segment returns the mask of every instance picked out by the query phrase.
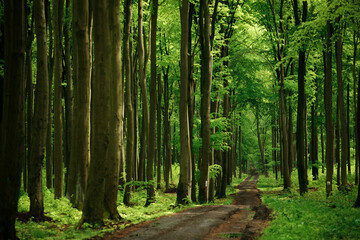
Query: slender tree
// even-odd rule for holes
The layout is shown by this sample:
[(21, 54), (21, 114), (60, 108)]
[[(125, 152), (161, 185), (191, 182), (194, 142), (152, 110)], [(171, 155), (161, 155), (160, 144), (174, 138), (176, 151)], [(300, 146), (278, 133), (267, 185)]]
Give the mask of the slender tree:
[(43, 196), (42, 189), (42, 167), (46, 142), (46, 133), (48, 117), (49, 103), (49, 88), (47, 61), (47, 45), (46, 30), (45, 9), (44, 0), (36, 0), (34, 4), (35, 30), (37, 38), (37, 76), (36, 83), (35, 102), (31, 141), (30, 151), (29, 178), (30, 215), (36, 220), (42, 220), (44, 216)]
[(177, 189), (177, 198), (176, 202), (179, 204), (184, 204), (188, 202), (190, 196), (191, 184), (191, 157), (190, 140), (188, 110), (188, 98), (187, 94), (188, 90), (188, 55), (188, 41), (189, 9), (189, 0), (182, 0), (180, 9), (181, 27), (181, 38), (180, 61), (180, 100), (179, 105), (180, 113), (179, 111), (180, 123), (180, 174), (179, 183)]
[(150, 92), (150, 101), (149, 124), (149, 141), (148, 152), (147, 175), (147, 180), (149, 184), (147, 191), (147, 196), (146, 205), (151, 204), (155, 199), (155, 187), (153, 181), (153, 169), (155, 153), (156, 133), (155, 135), (156, 119), (156, 85), (157, 77), (156, 54), (156, 37), (157, 27), (158, 5), (158, 0), (152, 0), (151, 15), (151, 33), (150, 40), (151, 42), (150, 47), (151, 69)]
[(124, 47), (123, 51), (124, 61), (125, 90), (126, 90), (125, 96), (126, 100), (126, 116), (127, 130), (126, 161), (126, 180), (127, 184), (125, 188), (124, 201), (124, 205), (130, 205), (130, 201), (131, 181), (135, 180), (133, 174), (133, 170), (135, 162), (134, 147), (134, 138), (135, 136), (133, 106), (131, 98), (132, 94), (132, 76), (131, 72), (130, 45), (130, 33), (132, 14), (132, 0), (126, 0), (124, 3), (124, 11), (125, 15), (124, 28)]
[[(296, 145), (297, 143), (297, 159), (298, 175), (300, 190), (300, 194), (303, 195), (307, 190), (307, 184), (305, 175), (307, 170), (305, 167), (305, 153), (304, 152), (305, 148), (304, 144), (305, 138), (304, 134), (305, 130), (304, 121), (306, 121), (305, 116), (306, 107), (305, 102), (306, 101), (305, 94), (305, 80), (306, 68), (305, 57), (306, 51), (304, 46), (299, 50), (298, 71), (298, 103), (297, 126)], [(293, 10), (294, 10), (295, 21), (295, 25), (298, 26), (301, 24), (300, 19), (298, 11), (298, 1), (294, 0)], [(307, 18), (307, 1), (303, 1), (302, 22), (305, 22)]]
[(24, 64), (25, 56), (25, 23), (24, 25), (25, 12), (24, 7), (26, 3), (22, 0), (5, 0), (5, 32), (4, 45), (0, 46), (4, 49), (5, 71), (4, 79), (1, 79), (0, 86), (0, 92), (1, 96), (0, 105), (0, 180), (1, 183), (0, 188), (1, 191), (0, 198), (1, 203), (0, 208), (0, 239), (17, 239), (15, 231), (15, 223), (19, 194), (21, 183), (21, 168), (25, 158), (24, 144), (25, 130), (25, 68)]
[(62, 75), (63, 71), (62, 62), (63, 40), (62, 42), (63, 34), (63, 24), (64, 4), (64, 0), (53, 0), (53, 7), (54, 39), (54, 45), (55, 49), (54, 56), (54, 176), (55, 174), (54, 183), (54, 192), (55, 198), (61, 198), (63, 194), (63, 150), (62, 127)]
[(201, 101), (201, 127), (202, 147), (200, 172), (199, 189), (199, 202), (204, 203), (208, 201), (209, 177), (209, 163), (211, 163), (212, 153), (210, 143), (211, 130), (210, 125), (210, 111), (211, 95), (211, 91), (213, 60), (211, 52), (211, 46), (210, 37), (211, 31), (210, 25), (209, 0), (201, 0), (200, 3), (200, 20), (199, 18), (201, 37), (200, 36), (201, 44), (201, 87), (201, 92), (202, 96)]

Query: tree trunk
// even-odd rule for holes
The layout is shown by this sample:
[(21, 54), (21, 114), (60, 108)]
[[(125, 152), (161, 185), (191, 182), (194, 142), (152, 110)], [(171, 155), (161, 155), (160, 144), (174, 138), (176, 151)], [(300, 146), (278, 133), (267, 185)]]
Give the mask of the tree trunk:
[(265, 151), (263, 143), (262, 145), (260, 130), (260, 122), (259, 124), (260, 119), (259, 114), (256, 114), (256, 119), (257, 135), (258, 143), (260, 152), (262, 165), (263, 169), (263, 174), (266, 175), (267, 175), (266, 165), (265, 160)]
[(50, 2), (51, 1), (47, 0), (45, 1), (46, 7), (46, 16), (47, 24), (49, 28), (49, 45), (48, 64), (49, 94), (49, 99), (48, 122), (47, 130), (46, 151), (46, 185), (48, 189), (52, 188), (53, 186), (53, 162), (52, 139), (52, 123), (51, 119), (52, 109), (51, 105), (52, 101), (53, 77), (53, 64), (54, 60), (53, 55), (53, 32), (51, 16), (50, 11)]
[(111, 11), (118, 9), (108, 9), (108, 3), (104, 1), (98, 1), (94, 0), (92, 3), (96, 11), (94, 11), (94, 51), (95, 57), (94, 68), (95, 70), (92, 85), (91, 97), (92, 101), (91, 107), (92, 115), (91, 129), (92, 133), (91, 146), (91, 162), (89, 172), (88, 183), (86, 191), (82, 218), (80, 224), (87, 222), (91, 224), (103, 223), (105, 182), (106, 166), (106, 158), (110, 145), (109, 143), (110, 137), (109, 121), (110, 117), (110, 81), (111, 75), (110, 70), (111, 62), (108, 56), (111, 56), (112, 51), (110, 38), (109, 21), (108, 17)]
[[(340, 26), (339, 26), (337, 39), (335, 44), (336, 60), (337, 79), (338, 87), (339, 104), (340, 124), (341, 147), (341, 187), (345, 187), (347, 183), (347, 178), (346, 165), (348, 161), (348, 150), (349, 152), (348, 143), (348, 139), (346, 116), (344, 98), (343, 80), (342, 75), (342, 58), (343, 46)], [(341, 21), (337, 18), (337, 22)]]
[(164, 83), (164, 124), (163, 122), (164, 128), (164, 134), (163, 138), (164, 150), (164, 175), (165, 187), (165, 191), (169, 190), (170, 185), (169, 182), (169, 177), (171, 162), (171, 151), (170, 134), (171, 128), (170, 130), (169, 111), (169, 89), (168, 91), (169, 85), (168, 73), (169, 71), (169, 65), (163, 75)]
[(157, 166), (157, 189), (160, 189), (161, 187), (161, 164), (162, 160), (161, 155), (161, 113), (162, 106), (161, 105), (162, 94), (162, 91), (161, 74), (158, 74), (158, 86), (157, 113), (157, 153), (158, 157)]
[[(300, 190), (300, 196), (307, 192), (306, 172), (305, 165), (305, 155), (304, 151), (305, 149), (304, 144), (305, 138), (304, 134), (305, 130), (304, 121), (306, 121), (305, 116), (306, 107), (305, 88), (305, 77), (306, 71), (305, 54), (305, 50), (299, 50), (299, 57), (298, 64), (299, 62), (298, 75), (298, 104), (297, 127), (297, 137), (296, 141), (297, 147), (297, 159), (298, 175)], [(295, 0), (294, 3), (295, 25), (300, 25), (300, 20), (298, 14), (298, 5), (297, 0)], [(303, 1), (303, 5), (302, 22), (305, 22), (307, 17), (307, 1)]]
[(53, 0), (53, 11), (54, 33), (54, 46), (55, 50), (54, 55), (54, 192), (55, 198), (61, 198), (63, 194), (63, 161), (62, 120), (62, 70), (62, 51), (63, 22), (64, 4), (64, 0)]
[(180, 175), (179, 182), (177, 190), (177, 200), (176, 200), (178, 204), (186, 204), (191, 196), (191, 156), (190, 135), (189, 131), (188, 96), (188, 77), (189, 73), (188, 64), (188, 41), (189, 13), (189, 0), (183, 0), (180, 8), (181, 26), (181, 38), (180, 61), (180, 99), (179, 103), (180, 131)]
[(242, 129), (240, 124), (239, 129), (239, 142), (238, 140), (239, 144), (239, 178), (243, 177), (242, 176), (242, 147), (241, 149), (242, 143)]
[[(66, 0), (66, 11), (64, 32), (65, 46), (65, 72), (66, 80), (65, 103), (65, 130), (64, 153), (64, 164), (67, 170), (65, 176), (65, 183), (67, 183), (68, 177), (70, 160), (71, 148), (71, 141), (73, 117), (73, 85), (72, 78), (71, 61), (70, 38), (70, 30), (71, 28), (69, 19), (71, 15), (70, 14), (70, 0)], [(65, 193), (66, 196), (68, 187), (66, 184)]]
[[(25, 83), (26, 85), (25, 76), (25, 20), (25, 2), (21, 0), (8, 0), (3, 3), (5, 8), (4, 15), (4, 30), (5, 35), (2, 47), (4, 52), (3, 59), (5, 60), (4, 77), (0, 83), (1, 87), (0, 92), (1, 96), (0, 105), (0, 180), (1, 183), (0, 188), (1, 193), (0, 198), (1, 203), (0, 210), (0, 238), (5, 239), (17, 239), (15, 231), (15, 223), (19, 194), (21, 183), (21, 170), (25, 157)], [(45, 24), (45, 18), (43, 18), (43, 27)], [(38, 55), (40, 59), (45, 55)], [(38, 42), (44, 39), (41, 36)], [(40, 53), (44, 53), (40, 47)], [(38, 77), (43, 76), (39, 73)]]
[(205, 203), (208, 201), (209, 171), (209, 165), (212, 161), (211, 145), (210, 136), (211, 138), (210, 117), (211, 89), (212, 77), (213, 59), (211, 53), (210, 30), (210, 25), (209, 0), (201, 0), (200, 5), (200, 20), (199, 18), (201, 37), (200, 36), (201, 44), (201, 97), (201, 110), (200, 108), (201, 116), (201, 131), (202, 141), (200, 174), (199, 187), (199, 203)]
[(326, 193), (328, 197), (332, 190), (333, 165), (334, 163), (334, 135), (332, 119), (332, 54), (331, 47), (332, 27), (329, 19), (327, 22), (326, 51), (325, 71), (324, 92), (325, 114), (326, 146)]
[(125, 106), (126, 114), (126, 118), (127, 127), (126, 132), (127, 136), (126, 153), (126, 180), (127, 184), (125, 188), (124, 199), (124, 204), (128, 206), (130, 205), (131, 183), (134, 179), (133, 173), (135, 160), (134, 149), (134, 140), (135, 136), (134, 119), (132, 99), (132, 80), (131, 63), (130, 54), (131, 56), (130, 47), (130, 32), (132, 17), (132, 0), (126, 0), (124, 3), (124, 50), (123, 54), (124, 58), (124, 65), (125, 87), (125, 98), (126, 108)]
[(318, 161), (318, 142), (317, 125), (316, 120), (317, 116), (316, 107), (316, 100), (314, 101), (311, 107), (311, 130), (310, 157), (312, 165), (312, 170), (313, 180), (318, 180), (318, 165), (317, 167)]
[(137, 48), (138, 46), (139, 68), (139, 79), (141, 87), (142, 108), (143, 112), (142, 136), (141, 141), (141, 149), (139, 169), (139, 180), (144, 182), (145, 178), (145, 168), (146, 154), (148, 146), (149, 132), (149, 114), (148, 99), (146, 79), (146, 64), (144, 64), (144, 60), (145, 54), (144, 54), (143, 19), (143, 1), (139, 0), (138, 5), (138, 41)]
[(74, 82), (74, 101), (73, 130), (71, 144), (72, 144), (71, 149), (68, 180), (67, 195), (74, 207), (81, 209), (83, 205), (85, 196), (90, 158), (90, 98), (91, 76), (91, 56), (90, 31), (89, 27), (91, 19), (89, 0), (73, 1), (72, 11), (73, 9), (73, 42)]
[(155, 153), (155, 146), (156, 136), (155, 132), (156, 116), (156, 87), (157, 77), (156, 54), (156, 37), (157, 27), (158, 5), (158, 0), (152, 0), (151, 19), (151, 34), (150, 38), (151, 44), (150, 43), (151, 69), (150, 92), (150, 101), (149, 124), (149, 141), (148, 152), (147, 175), (147, 180), (149, 184), (147, 190), (147, 196), (146, 205), (150, 205), (151, 203), (155, 201), (155, 187), (153, 182), (153, 169)]
[(354, 128), (355, 142), (355, 185), (359, 184), (359, 167), (360, 155), (359, 150), (360, 152), (359, 145), (359, 139), (357, 121), (357, 115), (358, 107), (356, 99), (356, 83), (357, 79), (356, 74), (356, 65), (357, 51), (358, 41), (359, 39), (357, 34), (354, 30), (353, 39), (354, 44), (353, 61), (352, 67), (353, 81), (353, 91), (354, 111), (354, 120), (355, 124)]
[(107, 173), (105, 181), (105, 188), (104, 203), (105, 211), (109, 213), (109, 218), (111, 219), (120, 220), (121, 218), (117, 210), (117, 205), (118, 185), (121, 148), (120, 136), (122, 135), (123, 125), (121, 114), (123, 110), (123, 104), (124, 100), (122, 96), (123, 86), (121, 63), (121, 40), (120, 17), (119, 13), (120, 5), (120, 0), (109, 1), (108, 9), (111, 11), (109, 14), (110, 37), (111, 45), (111, 54), (110, 56), (111, 60), (110, 65), (111, 69), (110, 82), (110, 91), (111, 89), (110, 103), (111, 107), (110, 112), (110, 140), (109, 153), (107, 157)]
[(43, 0), (36, 0), (34, 4), (35, 30), (37, 38), (37, 79), (35, 97), (35, 104), (31, 138), (29, 172), (29, 186), (30, 208), (30, 215), (34, 217), (34, 219), (39, 221), (43, 219), (44, 215), (44, 211), (42, 187), (42, 167), (46, 142), (46, 131), (48, 118), (49, 102), (49, 85), (47, 67), (47, 44), (46, 31), (45, 8)]
[[(357, 110), (356, 119), (357, 119), (356, 124), (357, 128), (358, 140), (357, 144), (359, 145), (360, 129), (360, 113), (359, 109)], [(358, 193), (356, 201), (354, 205), (354, 207), (360, 207), (360, 184), (358, 184)], [(357, 104), (358, 108), (360, 105), (360, 82), (358, 85), (358, 90), (357, 97), (358, 95)], [(360, 75), (359, 78), (360, 80)], [(359, 175), (358, 178), (360, 177)]]

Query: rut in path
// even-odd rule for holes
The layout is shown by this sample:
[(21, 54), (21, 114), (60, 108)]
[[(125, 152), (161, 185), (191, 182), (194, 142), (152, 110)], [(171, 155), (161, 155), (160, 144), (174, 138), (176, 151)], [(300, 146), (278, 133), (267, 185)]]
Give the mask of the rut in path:
[(252, 176), (248, 177), (237, 187), (240, 191), (232, 195), (234, 200), (232, 205), (210, 206), (204, 206), (187, 210), (168, 216), (162, 217), (153, 221), (135, 225), (120, 231), (105, 235), (103, 239), (136, 239), (143, 240), (147, 239), (182, 240), (187, 239), (191, 240), (204, 239), (253, 239), (259, 236), (261, 231), (269, 220), (270, 210), (261, 204), (258, 191), (255, 187), (259, 176), (255, 175), (251, 181)]

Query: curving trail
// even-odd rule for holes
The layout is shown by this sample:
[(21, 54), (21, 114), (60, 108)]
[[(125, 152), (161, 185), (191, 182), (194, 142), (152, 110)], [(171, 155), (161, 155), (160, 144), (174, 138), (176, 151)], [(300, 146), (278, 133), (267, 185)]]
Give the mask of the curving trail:
[(105, 235), (103, 239), (135, 239), (143, 240), (147, 239), (182, 240), (187, 239), (191, 240), (202, 239), (253, 239), (259, 236), (262, 229), (266, 227), (266, 223), (270, 220), (270, 210), (263, 205), (261, 205), (261, 201), (259, 197), (259, 192), (256, 188), (258, 177), (256, 174), (251, 181), (251, 176), (244, 180), (244, 182), (237, 186), (240, 191), (232, 195), (234, 200), (232, 205), (210, 206), (204, 206), (187, 210), (168, 216), (162, 217), (153, 221), (135, 225), (120, 231)]

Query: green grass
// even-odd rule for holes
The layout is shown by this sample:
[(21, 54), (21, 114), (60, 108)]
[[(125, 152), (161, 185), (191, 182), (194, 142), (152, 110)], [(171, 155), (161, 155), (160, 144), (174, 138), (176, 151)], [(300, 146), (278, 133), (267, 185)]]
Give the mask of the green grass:
[[(272, 175), (270, 178), (260, 177), (258, 185), (261, 189), (263, 193), (262, 198), (263, 203), (273, 209), (273, 219), (269, 228), (265, 229), (262, 239), (274, 239), (278, 240), (285, 239), (360, 239), (360, 209), (356, 209), (352, 208), (357, 195), (357, 187), (348, 193), (339, 192), (335, 186), (336, 181), (333, 182), (333, 195), (326, 199), (325, 186), (325, 174), (320, 175), (320, 179), (316, 181), (311, 180), (311, 173), (309, 170), (309, 187), (315, 188), (302, 197), (299, 196), (298, 191), (297, 172), (293, 172), (292, 177), (292, 189), (288, 192), (283, 192), (266, 194), (266, 191), (277, 191), (282, 190), (282, 180), (276, 181)], [(353, 175), (348, 180), (353, 183)]]
[[(186, 206), (175, 206), (176, 198), (176, 193), (166, 194), (161, 191), (156, 191), (155, 202), (145, 208), (146, 195), (146, 191), (144, 187), (139, 187), (135, 192), (131, 193), (131, 201), (133, 205), (129, 208), (122, 203), (123, 196), (123, 192), (119, 190), (118, 201), (118, 210), (122, 219), (120, 223), (105, 221), (105, 226), (101, 228), (97, 228), (85, 223), (81, 230), (76, 229), (81, 218), (82, 212), (72, 207), (70, 201), (65, 197), (60, 199), (54, 200), (54, 195), (53, 190), (44, 189), (44, 205), (45, 215), (53, 220), (38, 223), (31, 221), (24, 223), (18, 220), (16, 222), (16, 226), (17, 236), (21, 239), (84, 239), (96, 236), (101, 236), (105, 233), (124, 228), (129, 225), (151, 220), (162, 216), (172, 214), (185, 209), (200, 206), (195, 203), (192, 203)], [(227, 191), (227, 198), (221, 199), (216, 199), (214, 203), (207, 203), (211, 205), (231, 204), (233, 199), (229, 195), (238, 191), (234, 187), (242, 182), (246, 177), (245, 173), (242, 178), (234, 178), (232, 185), (228, 186)], [(18, 212), (25, 212), (29, 211), (30, 203), (27, 193), (21, 190), (18, 206)], [(174, 179), (174, 183), (178, 181), (178, 177), (179, 166), (173, 168)]]

